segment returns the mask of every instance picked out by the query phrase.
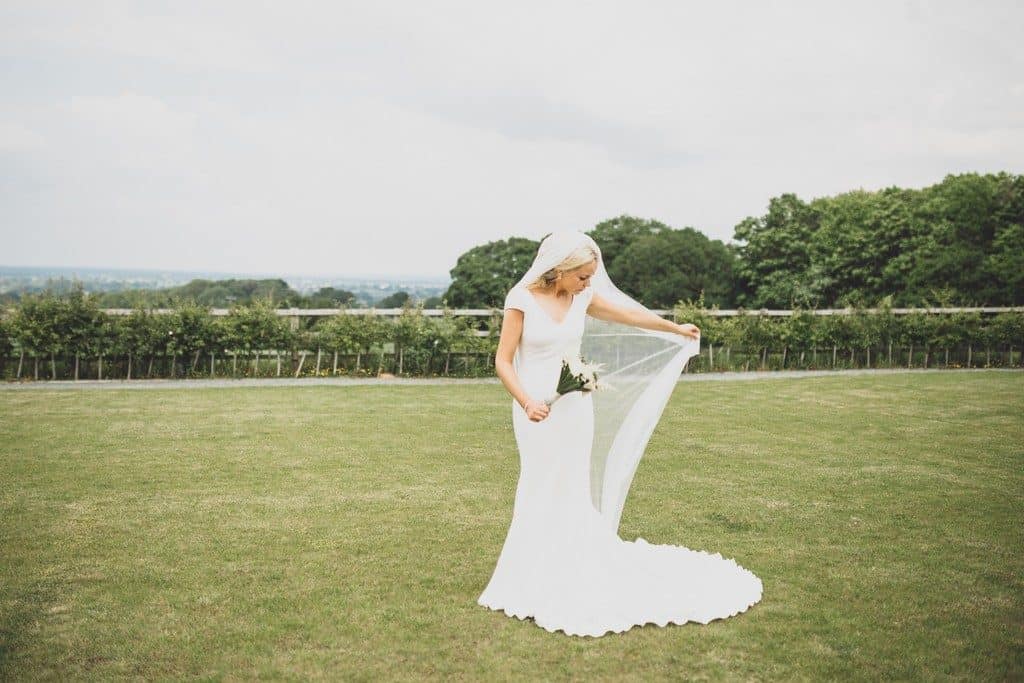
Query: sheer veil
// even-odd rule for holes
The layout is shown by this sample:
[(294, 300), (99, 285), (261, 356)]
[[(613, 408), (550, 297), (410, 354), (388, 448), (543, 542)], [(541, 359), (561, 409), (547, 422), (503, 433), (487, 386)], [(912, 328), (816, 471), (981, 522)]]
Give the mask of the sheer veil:
[[(598, 384), (605, 383), (607, 388), (593, 392), (594, 430), (591, 459), (591, 494), (593, 503), (613, 531), (617, 532), (626, 497), (641, 457), (680, 375), (688, 360), (699, 353), (700, 340), (668, 332), (654, 331), (618, 323), (599, 320), (587, 315), (580, 350), (585, 360), (602, 364), (603, 368), (598, 373)], [(557, 265), (583, 244), (589, 245), (597, 255), (597, 268), (590, 282), (595, 294), (623, 308), (650, 311), (647, 307), (618, 289), (607, 275), (599, 246), (589, 235), (575, 231), (560, 231), (549, 234), (541, 243), (534, 261), (515, 286), (524, 288)]]

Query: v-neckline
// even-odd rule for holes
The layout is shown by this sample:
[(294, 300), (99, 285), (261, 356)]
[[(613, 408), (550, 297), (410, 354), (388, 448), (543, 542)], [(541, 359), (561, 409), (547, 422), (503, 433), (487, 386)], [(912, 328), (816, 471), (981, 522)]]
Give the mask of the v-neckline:
[(561, 321), (556, 321), (541, 304), (532, 291), (526, 289), (527, 294), (532, 298), (536, 306), (541, 309), (542, 313), (556, 326), (560, 326), (564, 324), (571, 314), (572, 309), (575, 304), (576, 295), (574, 294), (570, 302), (570, 306), (566, 310), (565, 315)]

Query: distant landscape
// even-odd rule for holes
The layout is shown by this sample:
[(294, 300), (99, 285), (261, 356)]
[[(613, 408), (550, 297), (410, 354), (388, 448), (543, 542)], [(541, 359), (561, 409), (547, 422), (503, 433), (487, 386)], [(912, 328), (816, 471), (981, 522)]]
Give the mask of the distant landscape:
[(130, 307), (150, 301), (153, 292), (162, 292), (169, 301), (176, 296), (195, 297), (197, 301), (213, 306), (228, 306), (234, 303), (247, 303), (253, 295), (269, 297), (282, 307), (337, 307), (344, 304), (351, 307), (400, 306), (407, 300), (414, 304), (438, 305), (451, 280), (444, 276), (407, 276), (383, 274), (359, 277), (300, 275), (271, 276), (267, 274), (80, 267), (20, 267), (0, 265), (0, 303), (12, 305), (25, 295), (49, 291), (58, 294), (66, 293), (77, 285), (96, 296), (102, 307)]

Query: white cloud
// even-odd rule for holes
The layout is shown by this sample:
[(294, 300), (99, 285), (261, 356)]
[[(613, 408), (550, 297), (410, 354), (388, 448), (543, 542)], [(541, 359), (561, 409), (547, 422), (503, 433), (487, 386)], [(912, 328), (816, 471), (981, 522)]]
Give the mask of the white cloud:
[(0, 152), (30, 151), (35, 148), (41, 148), (45, 143), (44, 136), (32, 129), (17, 122), (11, 122), (0, 120)]
[(135, 93), (124, 93), (116, 96), (73, 96), (68, 104), (61, 108), (70, 114), (66, 120), (75, 129), (76, 137), (69, 142), (77, 147), (80, 154), (86, 154), (109, 165), (129, 168), (165, 170), (184, 167), (193, 157), (194, 136), (197, 120), (195, 114), (174, 110), (159, 98)]

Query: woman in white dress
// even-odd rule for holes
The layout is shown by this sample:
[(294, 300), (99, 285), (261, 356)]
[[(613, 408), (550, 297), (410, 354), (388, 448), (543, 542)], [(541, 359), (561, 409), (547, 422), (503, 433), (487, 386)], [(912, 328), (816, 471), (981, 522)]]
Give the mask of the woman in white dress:
[[(720, 554), (620, 538), (617, 529), (626, 493), (646, 443), (687, 360), (699, 351), (699, 329), (663, 319), (617, 289), (608, 278), (598, 246), (589, 236), (578, 232), (557, 232), (542, 240), (537, 257), (524, 277), (508, 293), (495, 365), (497, 373), (512, 397), (513, 428), (520, 455), (520, 470), (510, 527), (490, 582), (477, 600), (480, 605), (523, 619), (530, 617), (545, 630), (581, 636), (600, 636), (645, 624), (707, 622), (741, 613), (761, 599), (762, 583), (756, 575)], [(565, 394), (549, 407), (544, 400), (554, 397), (564, 353), (581, 354), (588, 362), (599, 361), (606, 367), (597, 376), (609, 389)]]

